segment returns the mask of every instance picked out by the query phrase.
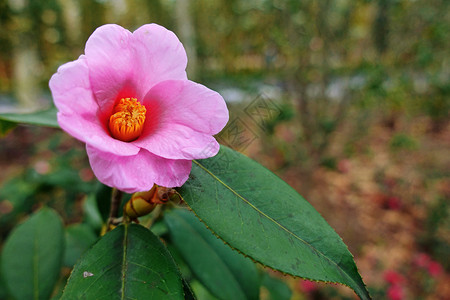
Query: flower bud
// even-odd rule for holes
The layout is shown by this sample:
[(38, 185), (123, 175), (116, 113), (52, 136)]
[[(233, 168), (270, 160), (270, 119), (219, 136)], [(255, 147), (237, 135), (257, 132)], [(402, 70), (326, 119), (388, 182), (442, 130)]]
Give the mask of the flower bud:
[(137, 219), (137, 218), (148, 214), (155, 208), (156, 204), (148, 202), (144, 198), (140, 197), (133, 197), (125, 204), (124, 209), (124, 214), (128, 216), (129, 218), (133, 220)]

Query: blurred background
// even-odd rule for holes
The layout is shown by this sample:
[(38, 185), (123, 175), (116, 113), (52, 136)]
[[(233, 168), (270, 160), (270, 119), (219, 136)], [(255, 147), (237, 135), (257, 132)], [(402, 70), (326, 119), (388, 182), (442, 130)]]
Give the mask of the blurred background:
[[(220, 92), (231, 110), (230, 123), (218, 137), (221, 142), (257, 160), (289, 183), (318, 210), (349, 246), (364, 280), (375, 299), (448, 299), (450, 292), (450, 129), (449, 122), (450, 100), (450, 2), (443, 0), (327, 0), (320, 1), (276, 0), (226, 1), (198, 0), (0, 0), (0, 112), (24, 112), (44, 109), (53, 105), (47, 82), (61, 64), (76, 59), (83, 53), (86, 40), (99, 25), (116, 23), (132, 31), (147, 23), (157, 23), (175, 32), (188, 50), (188, 77)], [(0, 140), (0, 235), (2, 239), (22, 216), (44, 203), (56, 208), (69, 223), (82, 219), (84, 197), (96, 184), (82, 144), (57, 129), (19, 126)], [(354, 299), (353, 291), (345, 287), (315, 283), (278, 275), (292, 288), (292, 299)]]

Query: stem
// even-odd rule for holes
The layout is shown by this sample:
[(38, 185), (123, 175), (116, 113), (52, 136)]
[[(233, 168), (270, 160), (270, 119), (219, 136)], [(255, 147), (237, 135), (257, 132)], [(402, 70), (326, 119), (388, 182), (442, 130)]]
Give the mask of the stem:
[(111, 203), (110, 212), (109, 216), (106, 230), (109, 231), (112, 223), (114, 219), (118, 217), (119, 208), (121, 203), (122, 195), (123, 197), (123, 192), (115, 188), (113, 188), (111, 198)]

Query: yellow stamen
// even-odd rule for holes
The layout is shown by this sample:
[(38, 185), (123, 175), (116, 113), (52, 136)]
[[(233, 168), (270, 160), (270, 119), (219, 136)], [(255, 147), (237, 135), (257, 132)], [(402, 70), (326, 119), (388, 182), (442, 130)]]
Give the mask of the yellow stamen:
[(132, 141), (138, 138), (141, 134), (143, 130), (146, 114), (146, 108), (138, 102), (136, 98), (123, 98), (114, 106), (112, 114), (109, 120), (109, 127), (111, 135), (116, 139), (126, 142)]

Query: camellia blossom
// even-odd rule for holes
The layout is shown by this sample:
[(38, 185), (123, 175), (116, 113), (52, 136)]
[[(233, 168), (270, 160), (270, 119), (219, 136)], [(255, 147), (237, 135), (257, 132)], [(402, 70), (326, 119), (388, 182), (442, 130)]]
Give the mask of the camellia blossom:
[(218, 93), (187, 79), (186, 71), (187, 57), (184, 48), (174, 33), (156, 24), (144, 25), (132, 33), (117, 25), (103, 25), (95, 30), (86, 43), (85, 53), (76, 60), (62, 65), (52, 77), (49, 84), (55, 104), (58, 110), (57, 119), (61, 128), (86, 144), (86, 149), (93, 172), (102, 183), (129, 193), (150, 190), (154, 183), (166, 187), (180, 187), (187, 179), (190, 172), (193, 159), (202, 159), (216, 155), (219, 149), (219, 145), (213, 136), (222, 130), (228, 120), (228, 111), (224, 100)]

